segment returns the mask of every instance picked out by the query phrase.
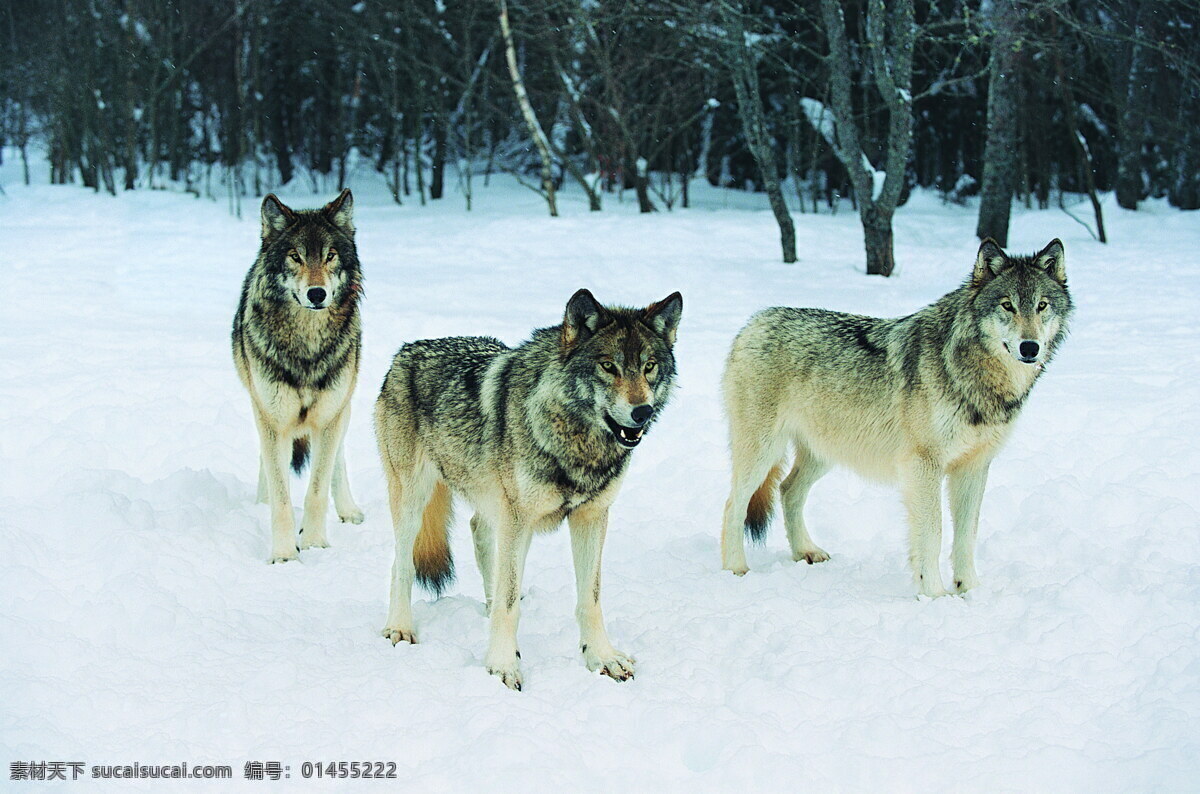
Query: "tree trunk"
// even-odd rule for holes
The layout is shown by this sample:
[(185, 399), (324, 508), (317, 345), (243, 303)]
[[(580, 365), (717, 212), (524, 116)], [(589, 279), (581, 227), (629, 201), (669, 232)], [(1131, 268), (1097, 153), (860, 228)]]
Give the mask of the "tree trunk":
[(1152, 54), (1142, 43), (1154, 3), (1144, 0), (1133, 0), (1137, 6), (1128, 72), (1126, 80), (1124, 102), (1118, 125), (1118, 152), (1116, 198), (1119, 206), (1126, 209), (1136, 210), (1139, 201), (1145, 197), (1143, 182), (1143, 151), (1148, 100), (1151, 88), (1147, 83), (1148, 60)]
[(839, 0), (821, 0), (822, 16), (830, 51), (829, 57), (831, 104), (837, 132), (832, 147), (849, 174), (853, 190), (852, 195), (863, 223), (868, 274), (890, 276), (894, 269), (892, 215), (901, 198), (912, 135), (912, 62), (915, 31), (913, 0), (895, 0), (888, 7), (883, 0), (868, 0), (865, 47), (870, 52), (875, 83), (888, 111), (884, 182), (876, 194), (874, 169), (862, 149), (859, 122), (852, 100), (851, 56), (847, 41), (844, 14)]
[(733, 40), (730, 46), (729, 60), (741, 123), (752, 155), (758, 166), (763, 185), (779, 228), (783, 262), (790, 264), (796, 262), (795, 233), (794, 224), (782, 192), (774, 150), (774, 143), (767, 128), (759, 84), (757, 65), (748, 44), (744, 29), (742, 4), (738, 2), (735, 8), (722, 3), (730, 36)]
[(506, 58), (516, 98), (531, 137), (538, 152), (541, 162), (541, 175), (543, 195), (546, 199), (550, 216), (558, 217), (549, 143), (537, 118), (527, 94), (517, 62), (514, 42), (509, 22), (507, 4), (506, 0), (499, 0), (500, 10), (499, 20), (505, 44)]
[(1173, 206), (1186, 210), (1200, 209), (1200, 160), (1197, 156), (1197, 137), (1193, 126), (1188, 125), (1187, 119), (1196, 117), (1195, 113), (1198, 104), (1195, 98), (1184, 95), (1181, 100), (1178, 112), (1178, 127), (1183, 130), (1182, 139), (1177, 141), (1173, 159), (1176, 170), (1168, 194), (1168, 200)]
[(552, 59), (553, 69), (558, 73), (563, 89), (563, 97), (567, 104), (578, 135), (588, 158), (588, 166), (593, 174), (597, 174), (597, 179), (589, 181), (578, 165), (573, 162), (566, 153), (556, 150), (556, 154), (572, 176), (580, 185), (588, 199), (590, 212), (602, 210), (598, 176), (600, 171), (599, 162), (592, 130), (580, 105), (580, 99), (576, 81), (567, 74), (555, 53)]
[(1016, 165), (1016, 129), (1018, 92), (1016, 10), (1012, 0), (996, 0), (991, 10), (992, 41), (987, 116), (987, 127), (979, 214), (976, 233), (979, 239), (992, 238), (1001, 246), (1006, 246)]
[(873, 207), (860, 213), (864, 232), (864, 243), (866, 255), (866, 271), (868, 275), (878, 275), (887, 277), (893, 274), (895, 264), (894, 257), (892, 219), (890, 214), (885, 215)]
[[(1079, 166), (1094, 213), (1097, 225), (1097, 237), (1102, 244), (1107, 242), (1101, 206), (1097, 193), (1094, 177), (1094, 169), (1090, 153), (1083, 137), (1078, 128), (1074, 96), (1067, 78), (1061, 55), (1055, 52), (1054, 59), (1061, 96), (1063, 102), (1068, 133), (1078, 156)], [(1054, 25), (1054, 34), (1057, 35), (1057, 25)]]
[(657, 208), (653, 203), (649, 195), (648, 188), (648, 162), (643, 158), (639, 157), (635, 162), (635, 191), (639, 206), (639, 212), (644, 213), (656, 212)]
[(434, 120), (434, 149), (429, 190), (430, 200), (440, 200), (444, 194), (444, 176), (446, 157), (446, 145), (447, 133), (444, 115), (440, 113)]

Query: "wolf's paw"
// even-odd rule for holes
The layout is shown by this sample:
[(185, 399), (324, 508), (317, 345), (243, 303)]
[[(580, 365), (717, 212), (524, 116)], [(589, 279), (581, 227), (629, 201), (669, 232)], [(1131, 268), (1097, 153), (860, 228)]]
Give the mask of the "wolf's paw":
[(522, 680), (519, 662), (519, 651), (514, 655), (502, 661), (489, 659), (485, 661), (485, 667), (490, 674), (499, 678), (504, 685), (513, 690), (522, 691)]
[(299, 546), (289, 550), (275, 550), (272, 555), (270, 561), (271, 564), (283, 563), (299, 560)]
[(806, 550), (798, 551), (793, 554), (793, 560), (797, 562), (804, 561), (811, 565), (812, 564), (824, 562), (830, 560), (830, 555), (826, 552), (818, 547), (814, 546)]
[(513, 666), (493, 667), (487, 667), (488, 672), (500, 679), (505, 686), (515, 691), (522, 691), (522, 678), (518, 664)]
[(736, 576), (741, 577), (747, 574), (749, 571), (748, 565), (744, 564), (732, 565), (724, 565), (723, 569), (731, 572)]
[(956, 576), (954, 582), (954, 592), (958, 594), (962, 594), (978, 586), (980, 582), (977, 576), (973, 574), (972, 575)]
[(635, 658), (609, 647), (605, 653), (599, 653), (585, 644), (582, 648), (586, 664), (589, 670), (600, 673), (617, 681), (625, 681), (634, 679), (635, 663)]
[(300, 542), (300, 549), (323, 548), (328, 548), (330, 544), (324, 532), (319, 533), (311, 531), (307, 532), (301, 529)]
[(362, 524), (365, 519), (365, 517), (362, 511), (356, 508), (347, 511), (344, 513), (339, 510), (339, 518), (342, 523), (348, 523), (357, 525)]
[(382, 629), (381, 635), (385, 638), (389, 640), (395, 645), (402, 641), (412, 644), (417, 644), (415, 634), (411, 628), (388, 626)]

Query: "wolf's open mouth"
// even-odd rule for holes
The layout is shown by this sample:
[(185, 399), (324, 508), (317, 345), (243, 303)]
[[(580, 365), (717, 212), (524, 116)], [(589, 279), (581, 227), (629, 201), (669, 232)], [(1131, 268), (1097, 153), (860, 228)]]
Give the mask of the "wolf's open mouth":
[(636, 428), (626, 427), (618, 423), (606, 414), (605, 420), (617, 441), (623, 446), (630, 448), (635, 447), (641, 440), (643, 433), (643, 428)]

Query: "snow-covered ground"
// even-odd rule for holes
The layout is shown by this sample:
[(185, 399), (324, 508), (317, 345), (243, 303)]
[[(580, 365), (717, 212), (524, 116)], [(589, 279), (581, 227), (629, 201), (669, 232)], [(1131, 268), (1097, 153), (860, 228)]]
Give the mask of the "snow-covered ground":
[[(224, 203), (144, 190), (112, 198), (75, 187), (21, 186), (11, 157), (0, 173), (1, 286), (0, 337), (0, 760), (232, 764), (237, 780), (249, 759), (290, 765), (289, 784), (242, 784), (297, 790), (302, 761), (395, 760), (404, 789), (541, 790), (1176, 791), (1200, 788), (1200, 474), (1196, 251), (1200, 246), (1200, 218), (1151, 201), (1135, 214), (1105, 203), (1111, 244), (1100, 245), (1062, 211), (1015, 211), (1013, 249), (1028, 252), (1061, 235), (1078, 310), (1072, 336), (1036, 390), (1010, 443), (994, 464), (982, 514), (979, 566), (984, 585), (966, 597), (916, 600), (906, 567), (906, 528), (896, 492), (837, 471), (815, 487), (808, 513), (814, 536), (833, 558), (819, 567), (791, 563), (779, 524), (764, 547), (750, 547), (751, 574), (740, 579), (719, 570), (718, 527), (729, 474), (717, 379), (730, 339), (752, 311), (781, 302), (893, 316), (910, 312), (957, 285), (973, 264), (975, 211), (920, 194), (896, 216), (897, 277), (866, 278), (857, 215), (796, 215), (800, 263), (780, 264), (775, 223), (762, 198), (696, 187), (698, 208), (640, 217), (632, 200), (589, 215), (577, 191), (562, 194), (562, 218), (548, 220), (537, 196), (502, 179), (478, 191), (470, 214), (455, 195), (435, 206), (395, 206), (368, 173), (352, 182), (367, 287), (364, 364), (346, 445), (352, 487), (368, 518), (362, 526), (331, 524), (332, 549), (303, 552), (301, 564), (268, 565), (267, 508), (254, 504), (258, 450), (248, 402), (231, 365), (227, 334), (242, 278), (258, 246), (256, 205), (237, 221)], [(568, 535), (564, 531), (533, 542), (520, 633), (526, 691), (509, 692), (482, 669), (487, 627), (463, 510), (453, 531), (459, 578), (445, 598), (415, 604), (420, 644), (393, 646), (381, 637), (393, 544), (369, 412), (392, 353), (405, 339), (486, 332), (516, 344), (535, 326), (558, 323), (566, 298), (585, 285), (603, 301), (645, 304), (679, 288), (686, 299), (679, 339), (680, 392), (637, 453), (610, 523), (602, 598), (614, 643), (639, 659), (637, 680), (622, 685), (587, 672), (578, 653)], [(335, 194), (284, 193), (290, 204), (311, 207)], [(231, 784), (187, 781), (181, 791), (230, 790)]]

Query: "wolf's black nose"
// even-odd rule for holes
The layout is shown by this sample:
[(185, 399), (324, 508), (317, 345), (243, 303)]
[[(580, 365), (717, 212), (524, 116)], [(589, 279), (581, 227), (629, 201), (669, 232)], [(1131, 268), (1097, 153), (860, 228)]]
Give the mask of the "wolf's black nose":
[(639, 426), (645, 424), (654, 413), (654, 409), (652, 405), (646, 404), (634, 407), (631, 411), (631, 418)]
[(325, 299), (327, 294), (325, 289), (317, 287), (308, 289), (307, 293), (307, 297), (312, 304), (321, 304)]
[(1030, 359), (1035, 358), (1038, 354), (1040, 347), (1038, 343), (1034, 341), (1027, 340), (1020, 342), (1019, 351), (1022, 357)]

